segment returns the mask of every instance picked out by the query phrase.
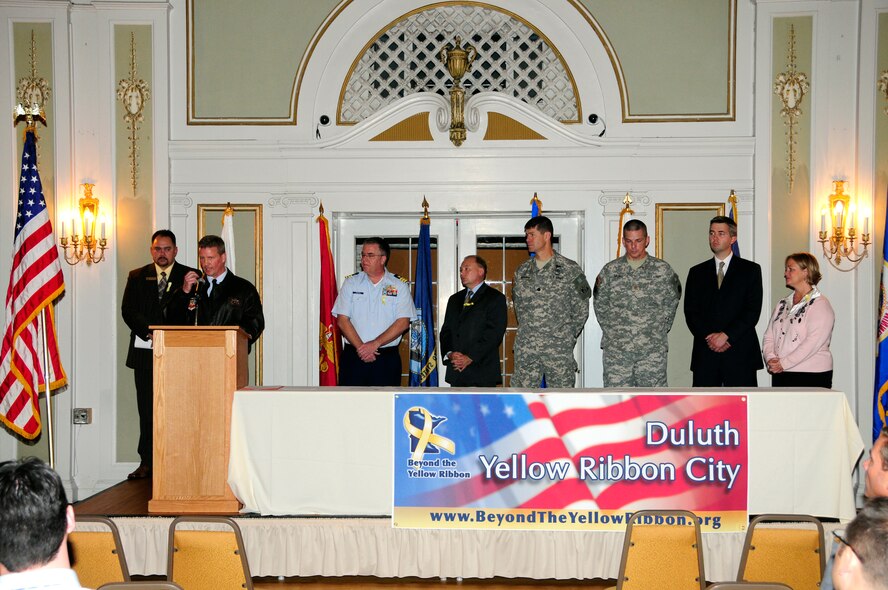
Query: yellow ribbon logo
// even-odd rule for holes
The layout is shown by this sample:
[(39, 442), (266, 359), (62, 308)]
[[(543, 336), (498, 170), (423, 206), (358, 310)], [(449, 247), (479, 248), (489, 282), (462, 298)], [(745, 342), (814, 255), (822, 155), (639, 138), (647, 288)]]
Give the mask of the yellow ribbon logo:
[[(434, 445), (448, 452), (452, 455), (455, 454), (455, 445), (453, 441), (445, 437), (432, 433), (433, 421), (432, 416), (428, 410), (419, 406), (414, 406), (407, 410), (404, 415), (403, 420), (404, 427), (408, 434), (418, 439), (415, 449), (410, 459), (417, 460), (421, 460), (425, 452), (426, 447), (430, 444)], [(420, 412), (423, 418), (423, 425), (421, 430), (413, 425), (410, 421), (410, 414), (413, 412)]]

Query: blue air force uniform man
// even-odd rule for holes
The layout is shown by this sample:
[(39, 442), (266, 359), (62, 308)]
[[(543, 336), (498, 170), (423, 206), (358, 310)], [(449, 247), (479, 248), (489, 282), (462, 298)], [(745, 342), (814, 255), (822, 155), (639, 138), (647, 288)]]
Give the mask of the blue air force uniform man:
[(385, 269), (391, 250), (383, 238), (374, 237), (365, 240), (362, 247), (361, 262), (362, 271), (348, 277), (344, 281), (332, 310), (340, 330), (347, 341), (343, 349), (339, 374), (339, 386), (400, 386), (401, 360), (397, 349), (402, 335), (417, 316), (408, 282)]

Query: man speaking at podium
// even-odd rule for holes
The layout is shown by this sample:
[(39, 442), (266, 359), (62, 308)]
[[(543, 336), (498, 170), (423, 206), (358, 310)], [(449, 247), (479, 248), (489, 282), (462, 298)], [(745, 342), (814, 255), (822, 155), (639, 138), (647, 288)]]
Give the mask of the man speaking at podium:
[(198, 245), (200, 266), (204, 276), (192, 271), (185, 275), (181, 295), (175, 304), (176, 312), (186, 325), (217, 326), (240, 326), (249, 336), (248, 344), (251, 348), (264, 329), (264, 317), (260, 297), (254, 285), (247, 280), (237, 276), (226, 268), (225, 244), (221, 237), (214, 235), (207, 235), (200, 239)]
[(177, 248), (175, 235), (171, 230), (162, 229), (153, 233), (150, 251), (152, 263), (129, 272), (121, 307), (123, 320), (131, 331), (126, 366), (133, 369), (136, 388), (137, 406), (139, 414), (140, 432), (138, 447), (141, 462), (138, 468), (128, 475), (128, 479), (141, 479), (151, 476), (153, 448), (153, 370), (152, 337), (148, 326), (182, 323), (170, 317), (168, 311), (175, 297), (180, 290), (186, 273), (195, 271), (189, 267), (176, 263)]

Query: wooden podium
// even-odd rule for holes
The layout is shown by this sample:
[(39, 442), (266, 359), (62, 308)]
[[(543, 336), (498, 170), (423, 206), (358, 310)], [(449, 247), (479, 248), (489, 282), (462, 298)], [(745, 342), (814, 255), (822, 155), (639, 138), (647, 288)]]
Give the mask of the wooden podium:
[(151, 326), (153, 334), (154, 369), (153, 488), (148, 507), (149, 512), (180, 513), (233, 513), (239, 511), (240, 505), (227, 483), (229, 456), (231, 411), (234, 391), (247, 385), (248, 377), (247, 333), (237, 326)]

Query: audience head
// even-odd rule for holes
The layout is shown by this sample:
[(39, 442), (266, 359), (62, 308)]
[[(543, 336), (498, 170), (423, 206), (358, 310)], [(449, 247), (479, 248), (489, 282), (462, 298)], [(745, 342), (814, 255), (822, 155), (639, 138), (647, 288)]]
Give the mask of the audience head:
[(67, 534), (74, 529), (74, 511), (67, 501), (66, 495), (60, 476), (41, 460), (34, 458), (29, 458), (19, 461), (0, 462), (0, 574), (24, 571), (46, 567), (70, 567), (66, 544)]
[(888, 497), (888, 426), (882, 428), (882, 430), (879, 436), (874, 443), (869, 456), (864, 462), (865, 482), (865, 486), (864, 495), (868, 498)]
[(839, 539), (841, 545), (836, 554), (833, 570), (832, 581), (836, 590), (888, 590), (888, 498), (878, 498), (867, 502)]

